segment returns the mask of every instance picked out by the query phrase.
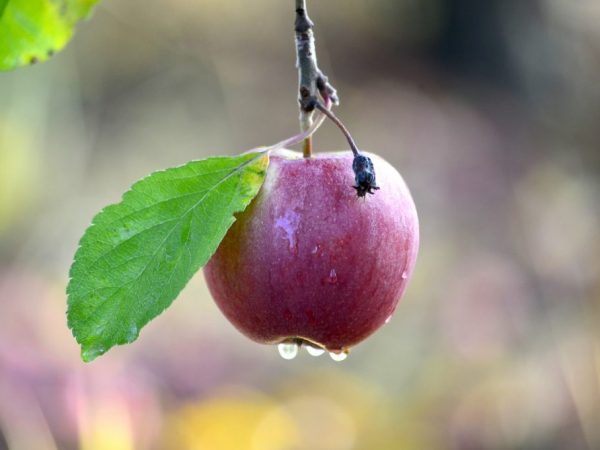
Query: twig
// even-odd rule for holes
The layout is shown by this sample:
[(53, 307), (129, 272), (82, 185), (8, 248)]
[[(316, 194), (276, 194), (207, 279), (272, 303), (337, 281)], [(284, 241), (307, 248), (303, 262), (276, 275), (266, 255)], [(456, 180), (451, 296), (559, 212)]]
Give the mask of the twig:
[[(313, 111), (321, 98), (327, 103), (338, 104), (339, 100), (335, 89), (328, 81), (327, 77), (318, 67), (313, 29), (314, 25), (308, 16), (306, 8), (306, 0), (296, 0), (296, 15), (295, 28), (296, 38), (297, 66), (299, 74), (299, 89), (300, 123), (301, 131), (306, 131), (312, 124)], [(310, 157), (312, 153), (312, 144), (310, 135), (304, 142), (304, 157)]]

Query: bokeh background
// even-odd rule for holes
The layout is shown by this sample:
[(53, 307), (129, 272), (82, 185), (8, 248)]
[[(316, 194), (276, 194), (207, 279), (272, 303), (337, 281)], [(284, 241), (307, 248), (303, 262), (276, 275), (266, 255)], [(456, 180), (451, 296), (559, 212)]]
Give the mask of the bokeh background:
[[(381, 154), (398, 168), (411, 188), (420, 214), (422, 245), (413, 280), (392, 321), (340, 363), (302, 353), (294, 361), (283, 361), (274, 348), (248, 342), (220, 315), (198, 273), (170, 309), (144, 329), (136, 344), (118, 348), (85, 366), (65, 321), (67, 272), (79, 239), (95, 212), (117, 200), (133, 181), (155, 170), (216, 154), (234, 154), (293, 135), (298, 131), (292, 0), (103, 0), (90, 21), (82, 24), (68, 48), (47, 63), (0, 75), (0, 449), (327, 449), (600, 449), (600, 2), (593, 0), (344, 0), (310, 1), (321, 65), (339, 90), (342, 102), (337, 111), (362, 148)], [(328, 123), (314, 137), (317, 151), (343, 148), (344, 138)]]

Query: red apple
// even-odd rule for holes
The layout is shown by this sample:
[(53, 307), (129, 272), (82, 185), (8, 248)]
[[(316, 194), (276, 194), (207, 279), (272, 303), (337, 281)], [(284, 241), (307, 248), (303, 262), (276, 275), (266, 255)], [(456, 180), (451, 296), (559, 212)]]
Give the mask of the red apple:
[(259, 343), (274, 344), (291, 341), (308, 343), (335, 353), (345, 352), (377, 330), (391, 317), (406, 287), (417, 257), (419, 237), (417, 212), (410, 193), (399, 173), (386, 161), (375, 155), (364, 153), (372, 159), (380, 189), (366, 198), (359, 198), (352, 186), (354, 175), (352, 169), (353, 157), (350, 152), (318, 154), (307, 160), (296, 153), (286, 150), (273, 153), (265, 181), (258, 195), (244, 212), (240, 214), (204, 270), (210, 291), (220, 309), (239, 331)]

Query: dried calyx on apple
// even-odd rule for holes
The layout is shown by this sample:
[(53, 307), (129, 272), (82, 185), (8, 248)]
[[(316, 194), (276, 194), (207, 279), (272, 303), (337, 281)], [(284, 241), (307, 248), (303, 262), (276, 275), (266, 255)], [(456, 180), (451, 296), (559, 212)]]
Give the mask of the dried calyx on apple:
[(371, 159), (365, 155), (359, 154), (354, 157), (352, 168), (355, 174), (355, 185), (353, 186), (356, 191), (358, 197), (365, 197), (367, 193), (372, 194), (374, 190), (378, 190), (380, 189), (377, 185), (374, 167)]
[[(254, 341), (266, 344), (277, 344), (282, 358), (293, 359), (302, 345), (315, 357), (327, 350), (335, 361), (344, 359), (351, 348), (389, 321), (406, 287), (416, 260), (419, 241), (418, 218), (412, 197), (400, 174), (386, 161), (376, 155), (359, 152), (346, 128), (327, 108), (318, 108), (340, 126), (348, 139), (352, 152), (318, 153), (308, 158), (286, 149), (272, 150), (265, 181), (257, 196), (245, 211), (239, 215), (204, 270), (209, 289), (219, 308), (237, 329)], [(381, 190), (367, 199), (359, 199), (376, 190)], [(355, 185), (350, 185), (354, 173)]]

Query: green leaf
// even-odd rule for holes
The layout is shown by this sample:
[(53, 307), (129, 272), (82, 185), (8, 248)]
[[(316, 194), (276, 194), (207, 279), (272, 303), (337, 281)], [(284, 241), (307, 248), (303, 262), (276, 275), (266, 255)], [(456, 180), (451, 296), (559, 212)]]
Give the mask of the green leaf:
[(75, 25), (81, 20), (87, 17), (98, 0), (0, 0), (0, 70), (8, 70), (25, 65), (43, 61), (63, 48), (72, 36)]
[(82, 238), (70, 272), (71, 279), (67, 288), (68, 300), (68, 324), (81, 348), (82, 359), (88, 363), (114, 346), (133, 342), (138, 336), (141, 328), (170, 305), (194, 274), (208, 261), (235, 220), (234, 213), (243, 211), (258, 192), (263, 182), (268, 164), (267, 152), (254, 152), (232, 157), (214, 157), (154, 173), (134, 184), (119, 203), (106, 208), (96, 216)]

